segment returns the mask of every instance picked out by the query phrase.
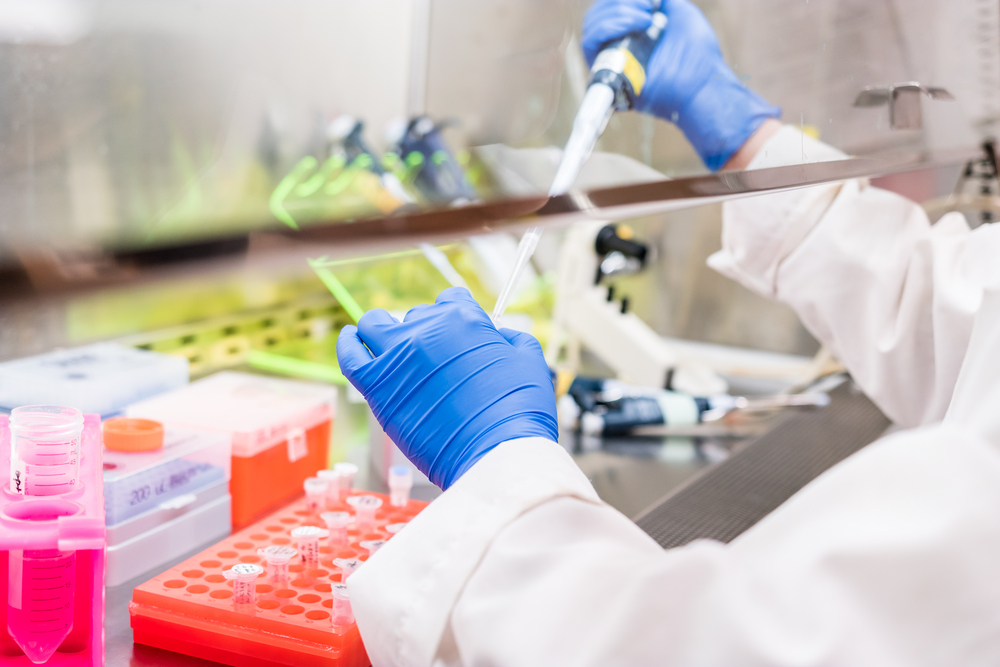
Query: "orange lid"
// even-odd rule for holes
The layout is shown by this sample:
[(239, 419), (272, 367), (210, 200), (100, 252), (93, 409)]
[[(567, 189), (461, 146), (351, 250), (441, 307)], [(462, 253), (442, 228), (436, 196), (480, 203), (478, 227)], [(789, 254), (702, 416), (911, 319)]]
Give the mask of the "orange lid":
[(111, 450), (129, 452), (136, 452), (154, 450), (163, 447), (164, 433), (162, 424), (156, 421), (144, 419), (117, 417), (108, 420), (103, 423), (103, 438), (104, 446)]

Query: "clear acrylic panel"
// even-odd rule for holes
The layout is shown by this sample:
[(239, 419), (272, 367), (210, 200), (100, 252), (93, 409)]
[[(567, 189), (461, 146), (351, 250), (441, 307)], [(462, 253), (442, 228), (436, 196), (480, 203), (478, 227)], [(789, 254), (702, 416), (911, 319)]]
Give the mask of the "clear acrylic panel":
[[(49, 249), (67, 252), (174, 245), (266, 229), (294, 229), (312, 224), (359, 220), (546, 194), (589, 77), (578, 43), (587, 0), (68, 0), (7, 0), (0, 9), (0, 170), (0, 263)], [(783, 109), (783, 120), (855, 156), (909, 156), (975, 146), (993, 133), (1000, 111), (1000, 5), (984, 0), (698, 0), (716, 30), (726, 59), (743, 83)], [(583, 190), (703, 174), (707, 171), (680, 132), (668, 122), (633, 112), (615, 113), (575, 188)], [(900, 86), (899, 124), (921, 111), (918, 129), (894, 129), (877, 92), (855, 105), (865, 88), (888, 90), (905, 83), (946, 89), (954, 100), (938, 99)]]

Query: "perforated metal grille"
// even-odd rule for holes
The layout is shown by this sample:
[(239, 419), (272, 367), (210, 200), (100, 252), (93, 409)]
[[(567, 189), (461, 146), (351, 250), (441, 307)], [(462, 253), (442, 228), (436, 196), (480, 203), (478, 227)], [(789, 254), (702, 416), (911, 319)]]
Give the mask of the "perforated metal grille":
[(789, 413), (775, 428), (748, 444), (724, 461), (708, 469), (642, 512), (634, 521), (664, 548), (680, 546), (697, 538), (709, 538), (728, 543), (769, 513), (821, 473), (878, 438), (891, 423), (868, 398), (854, 388), (852, 383), (846, 383), (831, 393), (832, 403), (822, 410)]

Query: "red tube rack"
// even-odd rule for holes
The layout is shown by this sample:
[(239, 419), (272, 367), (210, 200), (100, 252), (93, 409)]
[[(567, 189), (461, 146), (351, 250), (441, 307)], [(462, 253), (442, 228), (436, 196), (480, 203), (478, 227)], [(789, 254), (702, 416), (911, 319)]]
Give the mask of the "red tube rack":
[[(296, 546), (290, 530), (305, 525), (324, 527), (324, 521), (306, 508), (305, 500), (299, 500), (135, 588), (129, 608), (135, 642), (235, 666), (264, 667), (367, 667), (370, 663), (356, 626), (336, 629), (331, 623), (332, 584), (339, 582), (342, 575), (332, 561), (337, 558), (367, 559), (366, 550), (359, 545), (361, 541), (392, 538), (385, 526), (410, 521), (428, 503), (412, 500), (404, 507), (392, 507), (386, 494), (353, 493), (382, 497), (383, 504), (376, 514), (375, 529), (362, 535), (354, 524), (349, 531), (349, 544), (335, 549), (323, 539), (320, 549), (320, 568), (306, 572), (298, 556), (291, 562), (289, 587), (277, 588), (268, 583), (267, 572), (260, 575), (256, 588), (256, 604), (251, 610), (237, 609), (232, 598), (232, 581), (227, 581), (222, 573), (238, 563), (265, 564), (256, 550), (272, 545)], [(354, 512), (352, 506), (344, 503), (329, 510)]]

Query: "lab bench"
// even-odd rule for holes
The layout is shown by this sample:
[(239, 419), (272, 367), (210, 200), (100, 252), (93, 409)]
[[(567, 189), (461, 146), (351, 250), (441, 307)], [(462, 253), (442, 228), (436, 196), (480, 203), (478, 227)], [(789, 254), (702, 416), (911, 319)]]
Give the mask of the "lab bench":
[[(708, 435), (676, 435), (589, 439), (571, 432), (561, 432), (560, 442), (568, 449), (604, 500), (631, 518), (664, 547), (678, 546), (698, 537), (729, 542), (825, 470), (879, 437), (891, 424), (851, 381), (831, 391), (831, 405), (817, 410), (789, 410), (732, 423), (724, 428), (705, 430)], [(151, 571), (121, 585), (107, 589), (106, 640), (106, 666), (111, 667), (164, 667), (217, 664), (195, 658), (133, 643), (128, 608), (133, 588), (158, 573)], [(386, 490), (363, 466), (355, 482), (358, 487), (376, 491)], [(435, 487), (414, 487), (414, 496), (428, 501), (438, 492)], [(199, 552), (199, 547), (160, 568), (165, 570)]]

